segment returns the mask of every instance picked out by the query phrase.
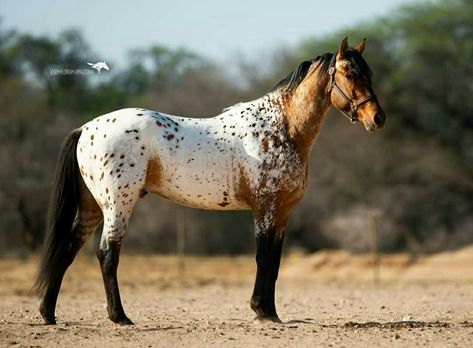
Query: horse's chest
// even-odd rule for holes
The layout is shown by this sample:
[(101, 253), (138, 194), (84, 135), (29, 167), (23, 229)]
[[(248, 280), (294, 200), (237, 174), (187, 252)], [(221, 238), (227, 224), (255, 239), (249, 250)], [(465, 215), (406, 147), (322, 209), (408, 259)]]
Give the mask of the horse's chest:
[(296, 193), (304, 189), (306, 181), (305, 168), (296, 152), (291, 147), (282, 147), (275, 149), (265, 158), (260, 167), (260, 178), (259, 182), (261, 189), (270, 193), (277, 193), (284, 192), (288, 194), (293, 192)]

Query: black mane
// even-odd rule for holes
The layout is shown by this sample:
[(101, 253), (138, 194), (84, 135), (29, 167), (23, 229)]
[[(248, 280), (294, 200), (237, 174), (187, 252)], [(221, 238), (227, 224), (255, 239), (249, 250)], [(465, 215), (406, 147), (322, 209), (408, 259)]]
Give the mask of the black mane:
[[(271, 91), (282, 89), (286, 92), (291, 93), (296, 89), (306, 76), (311, 65), (317, 62), (321, 64), (319, 74), (322, 75), (328, 74), (329, 67), (335, 64), (334, 62), (336, 55), (332, 53), (326, 53), (322, 55), (307, 61), (303, 61), (296, 70), (293, 71), (277, 84)], [(352, 64), (353, 68), (357, 70), (360, 75), (367, 81), (371, 81), (372, 72), (371, 70), (361, 55), (355, 49), (348, 49), (345, 59), (349, 60)]]
[(330, 53), (326, 53), (321, 56), (317, 56), (317, 57), (307, 61), (303, 61), (299, 66), (276, 85), (276, 86), (270, 90), (273, 91), (280, 89), (284, 89), (286, 92), (291, 93), (295, 90), (306, 76), (311, 65), (317, 62), (320, 64), (322, 64), (320, 73), (324, 73), (328, 72), (329, 67), (332, 60), (335, 54)]

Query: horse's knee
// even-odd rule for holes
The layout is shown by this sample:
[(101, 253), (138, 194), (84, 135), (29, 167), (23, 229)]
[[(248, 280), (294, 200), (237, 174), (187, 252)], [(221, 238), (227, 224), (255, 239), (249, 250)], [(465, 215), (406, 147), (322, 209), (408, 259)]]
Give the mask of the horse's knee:
[(122, 209), (116, 208), (118, 207), (113, 207), (104, 212), (104, 224), (100, 244), (100, 248), (104, 250), (109, 249), (111, 245), (120, 245), (124, 237), (127, 227), (129, 218), (131, 213)]

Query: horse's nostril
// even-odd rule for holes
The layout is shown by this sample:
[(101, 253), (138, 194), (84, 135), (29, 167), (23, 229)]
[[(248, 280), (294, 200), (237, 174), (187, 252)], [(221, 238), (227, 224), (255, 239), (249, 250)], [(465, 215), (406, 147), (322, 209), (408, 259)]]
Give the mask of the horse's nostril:
[(382, 114), (378, 112), (374, 117), (374, 123), (377, 125), (379, 125), (383, 123), (383, 116)]

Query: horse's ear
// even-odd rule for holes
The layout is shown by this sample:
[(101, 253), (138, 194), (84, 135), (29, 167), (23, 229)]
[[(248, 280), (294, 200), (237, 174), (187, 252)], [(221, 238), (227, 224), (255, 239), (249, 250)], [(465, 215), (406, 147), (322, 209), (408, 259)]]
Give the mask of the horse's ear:
[(337, 60), (342, 59), (344, 58), (349, 47), (348, 44), (348, 39), (346, 36), (342, 41), (340, 45), (339, 51), (337, 53)]
[(365, 49), (366, 43), (366, 38), (364, 38), (355, 48), (355, 50), (359, 52), (360, 54), (364, 54), (363, 53)]

